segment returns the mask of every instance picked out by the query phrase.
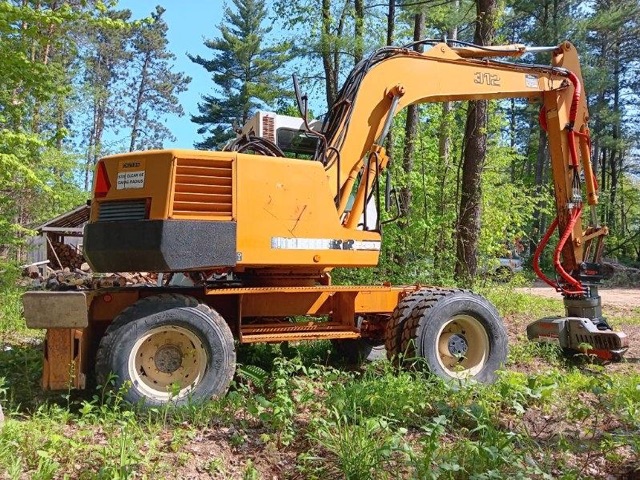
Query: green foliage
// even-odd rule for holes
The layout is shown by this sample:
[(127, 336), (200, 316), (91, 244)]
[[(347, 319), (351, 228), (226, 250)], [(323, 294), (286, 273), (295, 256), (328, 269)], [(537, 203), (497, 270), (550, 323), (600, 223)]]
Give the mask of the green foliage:
[(76, 185), (79, 159), (64, 147), (64, 139), (69, 134), (67, 112), (75, 74), (74, 59), (78, 51), (76, 40), (81, 24), (98, 24), (96, 9), (64, 2), (4, 2), (0, 6), (0, 65), (6, 73), (0, 81), (0, 193), (0, 244), (4, 248), (3, 257), (24, 260), (24, 240), (29, 233), (28, 228), (83, 202), (84, 196)]
[[(326, 420), (321, 418), (317, 420), (309, 436), (312, 441), (330, 454), (326, 459), (313, 458), (327, 464), (326, 473), (330, 475), (338, 475), (346, 479), (361, 480), (394, 477), (390, 473), (393, 467), (396, 456), (403, 453), (403, 435), (408, 432), (402, 428), (394, 428), (383, 417), (373, 418), (359, 416), (355, 419), (351, 419), (341, 414), (338, 410), (334, 409)], [(307, 457), (307, 461), (312, 459)]]
[(527, 316), (538, 318), (551, 315), (563, 309), (561, 297), (555, 298), (548, 298), (540, 297), (516, 291), (510, 286), (495, 286), (493, 285), (489, 287), (479, 288), (478, 292), (487, 297), (496, 307), (502, 316), (510, 316), (526, 312)]
[[(27, 328), (22, 315), (22, 303), (21, 299), (24, 289), (16, 286), (17, 280), (21, 274), (21, 270), (13, 264), (0, 261), (0, 359), (3, 354), (1, 350), (5, 342), (20, 341), (25, 337), (29, 337), (34, 336), (34, 331)], [(2, 367), (0, 364), (0, 376), (2, 376)]]
[[(398, 283), (432, 283), (442, 285), (452, 285), (456, 248), (455, 241), (459, 191), (460, 155), (465, 114), (464, 104), (453, 104), (451, 111), (445, 112), (440, 105), (423, 105), (420, 110), (421, 123), (415, 143), (415, 153), (412, 172), (406, 173), (398, 161), (391, 164), (393, 186), (397, 189), (407, 188), (412, 192), (408, 218), (383, 226), (384, 243), (379, 269), (367, 274), (339, 274), (337, 279), (351, 283), (357, 278), (387, 280)], [(511, 148), (505, 147), (501, 139), (501, 132), (507, 121), (498, 108), (498, 103), (492, 103), (489, 130), (489, 151), (482, 179), (481, 234), (479, 248), (480, 272), (490, 270), (497, 257), (505, 254), (505, 244), (524, 237), (530, 223), (533, 212), (542, 196), (523, 180), (512, 180), (513, 164), (520, 161), (519, 154)], [(393, 124), (394, 149), (402, 150), (404, 143), (404, 114), (400, 113)], [(452, 148), (447, 158), (440, 158), (438, 144), (442, 129), (451, 137)]]
[[(26, 238), (33, 233), (28, 229), (85, 202), (93, 170), (97, 157), (106, 153), (103, 143), (104, 137), (126, 123), (136, 134), (130, 136), (133, 147), (162, 146), (161, 137), (169, 138), (170, 134), (158, 120), (158, 111), (180, 113), (175, 94), (185, 90), (185, 76), (170, 71), (174, 55), (166, 51), (166, 27), (158, 10), (150, 22), (130, 22), (131, 12), (114, 10), (112, 5), (99, 2), (63, 2), (8, 1), (0, 3), (0, 66), (5, 73), (0, 80), (0, 252), (3, 259), (26, 260)], [(122, 107), (131, 103), (131, 110)]]

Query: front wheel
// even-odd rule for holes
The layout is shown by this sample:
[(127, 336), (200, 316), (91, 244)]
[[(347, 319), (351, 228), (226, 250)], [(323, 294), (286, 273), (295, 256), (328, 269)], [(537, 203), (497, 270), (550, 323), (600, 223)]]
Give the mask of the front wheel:
[(235, 354), (233, 338), (229, 327), (219, 314), (207, 306), (202, 304), (196, 306), (169, 308), (120, 325), (103, 339), (98, 354), (102, 371), (97, 373), (104, 379), (111, 372), (115, 377), (115, 388), (123, 387), (127, 390), (123, 397), (131, 403), (143, 403), (147, 406), (160, 406), (171, 402), (178, 405), (196, 401), (202, 401), (225, 394), (235, 371)]
[(402, 329), (402, 351), (406, 352), (407, 358), (418, 357), (423, 359), (429, 371), (447, 380), (474, 379), (488, 384), (496, 379), (496, 371), (505, 363), (507, 355), (507, 334), (497, 311), (489, 301), (478, 295), (463, 291), (435, 291), (433, 295), (423, 294), (423, 298), (413, 307), (409, 316)]

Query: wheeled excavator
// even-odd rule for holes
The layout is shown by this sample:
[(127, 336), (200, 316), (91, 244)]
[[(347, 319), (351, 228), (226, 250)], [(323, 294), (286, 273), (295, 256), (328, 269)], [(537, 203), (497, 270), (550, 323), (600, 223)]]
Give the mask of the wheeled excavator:
[[(317, 140), (305, 151), (312, 159), (288, 158), (275, 141), (247, 132), (218, 152), (171, 149), (130, 153), (102, 158), (96, 166), (90, 220), (84, 232), (84, 254), (95, 272), (162, 271), (158, 286), (113, 288), (65, 292), (30, 292), (24, 295), (25, 318), (29, 327), (47, 329), (43, 379), (45, 389), (85, 388), (87, 376), (95, 374), (99, 384), (115, 377), (116, 388), (129, 384), (126, 400), (154, 405), (201, 400), (226, 393), (235, 370), (235, 344), (327, 339), (335, 342), (341, 349), (365, 357), (385, 351), (389, 357), (420, 358), (429, 371), (446, 379), (491, 382), (507, 357), (507, 334), (496, 308), (482, 296), (464, 290), (418, 286), (344, 286), (332, 284), (330, 272), (335, 267), (369, 267), (377, 265), (383, 239), (379, 205), (381, 177), (390, 163), (383, 145), (395, 114), (410, 104), (462, 100), (524, 98), (541, 103), (540, 123), (547, 132), (557, 215), (534, 254), (534, 269), (542, 279), (564, 297), (565, 315), (537, 321), (527, 329), (531, 339), (557, 343), (564, 349), (589, 353), (607, 359), (619, 358), (628, 346), (625, 334), (613, 331), (602, 315), (598, 285), (603, 276), (600, 261), (607, 229), (599, 224), (595, 209), (598, 202), (597, 184), (591, 166), (588, 114), (577, 52), (569, 41), (548, 49), (521, 45), (479, 46), (456, 41), (422, 41), (430, 47), (421, 54), (408, 47), (383, 47), (358, 64), (347, 78), (322, 127), (304, 131)], [(553, 251), (554, 278), (543, 274), (538, 260), (556, 229), (560, 239)], [(516, 59), (529, 52), (549, 51), (551, 65), (519, 64)], [(275, 125), (262, 125), (267, 133)], [(177, 275), (189, 282), (176, 282)]]

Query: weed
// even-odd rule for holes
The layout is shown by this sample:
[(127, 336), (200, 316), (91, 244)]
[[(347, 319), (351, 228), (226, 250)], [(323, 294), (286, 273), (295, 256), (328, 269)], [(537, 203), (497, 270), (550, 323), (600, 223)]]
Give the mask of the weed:
[(256, 469), (251, 460), (250, 459), (245, 467), (245, 469), (243, 475), (243, 479), (246, 480), (259, 480), (260, 478), (260, 472)]
[(316, 448), (327, 451), (330, 455), (325, 467), (328, 474), (339, 472), (345, 479), (364, 480), (379, 478), (391, 478), (389, 467), (394, 459), (405, 456), (403, 437), (407, 431), (402, 428), (393, 430), (389, 422), (382, 417), (372, 418), (364, 417), (359, 411), (353, 418), (349, 418), (334, 408), (331, 416), (328, 420), (318, 419), (309, 435), (310, 439), (316, 444)]
[(205, 470), (212, 476), (220, 475), (225, 476), (226, 470), (224, 464), (222, 460), (218, 458), (214, 458), (207, 462), (205, 466)]
[[(22, 308), (21, 297), (25, 290), (14, 286), (11, 282), (3, 281), (0, 285), (2, 293), (2, 301), (0, 305), (0, 338), (17, 338), (16, 333), (24, 333), (29, 332), (22, 317)], [(2, 276), (3, 277), (7, 274), (4, 272)]]
[(6, 400), (6, 396), (9, 390), (8, 391), (7, 383), (5, 377), (0, 377), (0, 405), (2, 405)]
[(434, 377), (426, 377), (419, 374), (405, 371), (396, 372), (390, 363), (367, 365), (364, 375), (360, 377), (354, 377), (348, 382), (336, 385), (331, 392), (328, 403), (348, 415), (355, 415), (356, 411), (371, 417), (379, 416), (391, 419), (407, 426), (418, 424), (435, 409), (431, 399), (438, 397), (440, 393), (450, 388), (439, 379)]
[(419, 441), (419, 449), (416, 453), (413, 448), (408, 450), (409, 458), (409, 464), (413, 468), (416, 478), (426, 479), (434, 479), (439, 477), (439, 470), (443, 467), (438, 467), (438, 465), (446, 466), (446, 462), (440, 460), (438, 457), (442, 442), (442, 438), (445, 434), (448, 421), (444, 414), (434, 418), (420, 428), (422, 434)]
[(6, 391), (4, 392), (5, 404), (10, 410), (18, 409), (24, 411), (30, 411), (37, 408), (42, 399), (41, 394), (40, 381), (42, 374), (42, 352), (39, 346), (35, 346), (30, 343), (20, 343), (0, 347), (0, 377), (4, 378)]
[(236, 375), (242, 379), (253, 384), (257, 389), (263, 389), (265, 385), (268, 378), (268, 372), (261, 368), (255, 365), (238, 365), (236, 371)]
[(130, 478), (134, 471), (136, 466), (141, 459), (136, 442), (131, 438), (128, 430), (130, 427), (126, 424), (120, 426), (117, 436), (110, 436), (107, 444), (100, 452), (103, 464), (98, 473), (98, 478), (121, 480)]
[(38, 464), (36, 470), (33, 474), (33, 479), (44, 480), (48, 480), (53, 479), (55, 475), (60, 466), (60, 464), (56, 461), (55, 461), (50, 452), (42, 450), (38, 451), (39, 459)]
[(535, 319), (565, 311), (561, 300), (540, 297), (519, 292), (513, 290), (512, 286), (491, 286), (486, 288), (481, 288), (478, 293), (485, 295), (496, 307), (502, 316), (520, 315), (524, 312), (527, 312), (527, 316)]
[(549, 343), (533, 342), (525, 341), (527, 342), (516, 343), (510, 346), (507, 365), (529, 365), (537, 360), (543, 361), (547, 364), (554, 366), (566, 365), (567, 361), (563, 354), (562, 350), (559, 346)]
[(296, 410), (292, 394), (295, 384), (290, 376), (304, 369), (298, 358), (289, 360), (282, 357), (274, 358), (274, 369), (268, 382), (270, 397), (255, 395), (255, 402), (250, 402), (248, 406), (250, 412), (269, 426), (277, 436), (277, 442), (282, 445), (289, 445), (294, 436), (293, 420)]

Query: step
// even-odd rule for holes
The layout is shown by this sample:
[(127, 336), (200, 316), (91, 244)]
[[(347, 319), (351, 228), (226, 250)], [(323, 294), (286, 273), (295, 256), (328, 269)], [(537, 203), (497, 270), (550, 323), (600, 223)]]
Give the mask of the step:
[(347, 327), (341, 324), (329, 322), (318, 322), (286, 323), (280, 323), (245, 325), (241, 326), (241, 343), (274, 342), (331, 339), (355, 339), (360, 338), (360, 333), (351, 327)]

